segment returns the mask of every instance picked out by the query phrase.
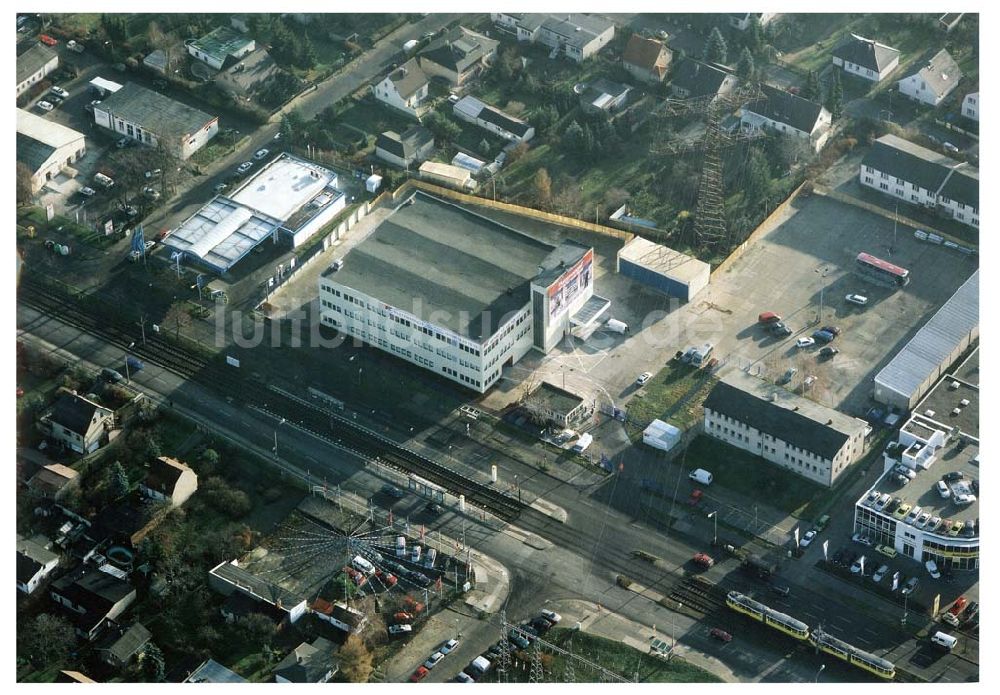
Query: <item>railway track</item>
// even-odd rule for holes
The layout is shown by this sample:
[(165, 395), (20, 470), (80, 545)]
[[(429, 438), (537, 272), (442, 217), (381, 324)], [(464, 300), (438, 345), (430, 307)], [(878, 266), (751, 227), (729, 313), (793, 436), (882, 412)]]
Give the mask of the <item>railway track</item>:
[(671, 588), (668, 598), (707, 615), (712, 613), (725, 606), (725, 599), (721, 596), (718, 587), (698, 577), (685, 577)]
[(118, 320), (95, 316), (78, 302), (29, 277), (22, 278), (18, 300), (27, 306), (102, 339), (167, 370), (231, 397), (238, 397), (241, 403), (286, 420), (322, 438), (347, 447), (361, 455), (406, 472), (415, 474), (458, 495), (464, 495), (467, 502), (481, 507), (505, 521), (515, 520), (527, 506), (514, 498), (486, 485), (470, 479), (400, 445), (341, 416), (330, 413), (304, 400), (232, 374), (217, 358), (210, 358), (175, 344), (155, 334), (147, 337), (145, 344), (133, 344), (135, 328)]

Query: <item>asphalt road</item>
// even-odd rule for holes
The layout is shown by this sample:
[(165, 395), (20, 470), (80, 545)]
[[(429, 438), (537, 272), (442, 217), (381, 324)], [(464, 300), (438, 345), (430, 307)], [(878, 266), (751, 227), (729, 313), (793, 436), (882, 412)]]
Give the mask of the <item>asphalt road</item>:
[[(511, 569), (512, 591), (507, 603), (509, 619), (530, 618), (547, 599), (580, 598), (598, 603), (644, 625), (675, 623), (682, 643), (688, 634), (700, 636), (703, 629), (691, 618), (677, 614), (615, 585), (616, 574), (623, 573), (651, 588), (666, 590), (680, 575), (693, 552), (707, 548), (707, 541), (666, 535), (590, 499), (570, 485), (561, 484), (546, 490), (546, 500), (570, 510), (565, 525), (532, 511), (525, 514), (517, 526), (555, 543), (548, 548), (544, 542), (526, 542), (525, 533), (514, 528), (498, 532), (450, 512), (435, 520), (423, 512), (423, 501), (412, 496), (391, 505), (395, 513), (459, 538), (464, 536), (470, 546), (481, 548)], [(334, 484), (340, 484), (384, 507), (391, 501), (379, 499), (378, 490), (384, 482), (353, 457), (313, 437), (301, 435), (288, 424), (280, 425), (238, 404), (231, 404), (151, 364), (133, 379), (146, 390), (203, 415), (206, 421), (235, 433), (241, 439), (269, 451), (276, 434), (281, 458)], [(850, 637), (856, 626), (866, 626), (878, 653), (904, 643), (903, 649), (918, 654), (922, 645), (902, 639), (894, 614), (888, 621), (874, 617), (869, 610), (835, 602), (826, 595), (796, 585), (789, 600), (774, 606), (813, 622), (809, 615), (830, 623), (823, 626), (840, 637)], [(782, 641), (755, 640), (741, 645), (740, 651), (718, 657), (745, 680), (779, 676), (783, 680), (808, 680), (816, 670), (810, 659), (788, 659)], [(19, 305), (17, 327), (98, 365), (117, 364), (123, 352), (60, 322)], [(709, 579), (746, 590), (756, 588), (736, 568), (734, 560), (721, 560), (708, 574)], [(978, 671), (972, 663), (951, 656), (944, 670), (954, 669), (960, 681)], [(642, 549), (663, 559), (663, 570), (631, 559), (632, 549)], [(738, 616), (725, 611), (714, 619), (732, 623)], [(747, 630), (746, 621), (736, 623), (740, 631)], [(704, 535), (710, 537), (710, 525), (704, 523)]]

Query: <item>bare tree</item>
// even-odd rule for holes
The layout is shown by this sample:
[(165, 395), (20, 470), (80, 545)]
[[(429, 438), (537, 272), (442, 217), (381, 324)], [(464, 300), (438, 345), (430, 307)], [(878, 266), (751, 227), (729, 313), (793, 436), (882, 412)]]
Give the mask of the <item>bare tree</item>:
[(168, 326), (172, 324), (175, 328), (175, 337), (179, 339), (179, 332), (182, 326), (187, 328), (191, 323), (191, 317), (183, 301), (177, 301), (171, 305), (164, 316), (163, 323)]
[(32, 175), (30, 169), (22, 162), (18, 161), (16, 164), (16, 201), (18, 206), (27, 205), (31, 203), (33, 198), (32, 185)]
[(361, 639), (355, 634), (351, 634), (336, 655), (340, 664), (340, 671), (350, 683), (367, 683), (373, 670), (371, 654)]

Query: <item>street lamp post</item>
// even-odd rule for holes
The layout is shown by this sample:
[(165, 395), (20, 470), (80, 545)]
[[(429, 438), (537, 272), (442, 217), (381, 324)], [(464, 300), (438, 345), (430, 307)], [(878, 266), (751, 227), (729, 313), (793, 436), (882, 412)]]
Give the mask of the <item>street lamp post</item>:
[(717, 510), (712, 512), (707, 515), (708, 517), (713, 519), (713, 546), (717, 545)]
[[(278, 450), (277, 429), (277, 425), (274, 429), (274, 439), (273, 454), (276, 460), (278, 458)], [(282, 425), (286, 422), (285, 418), (281, 418), (280, 423), (279, 421), (278, 426)]]
[(814, 681), (814, 683), (818, 683), (818, 680), (820, 675), (823, 671), (825, 668), (825, 664), (821, 664), (816, 674)]
[(129, 350), (134, 347), (135, 343), (133, 340), (126, 349), (125, 354), (125, 359), (126, 379), (127, 383), (130, 383), (129, 360)]

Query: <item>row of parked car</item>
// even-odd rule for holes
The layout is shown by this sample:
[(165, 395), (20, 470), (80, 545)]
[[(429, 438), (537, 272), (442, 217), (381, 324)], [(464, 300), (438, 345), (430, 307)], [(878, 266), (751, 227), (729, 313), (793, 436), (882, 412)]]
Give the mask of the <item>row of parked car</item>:
[[(872, 490), (862, 504), (889, 515), (918, 529), (943, 535), (970, 537), (975, 536), (978, 528), (978, 518), (971, 518), (965, 521), (959, 520), (945, 519), (905, 502), (899, 497), (893, 497), (888, 494)], [(904, 477), (904, 473), (896, 473)]]

